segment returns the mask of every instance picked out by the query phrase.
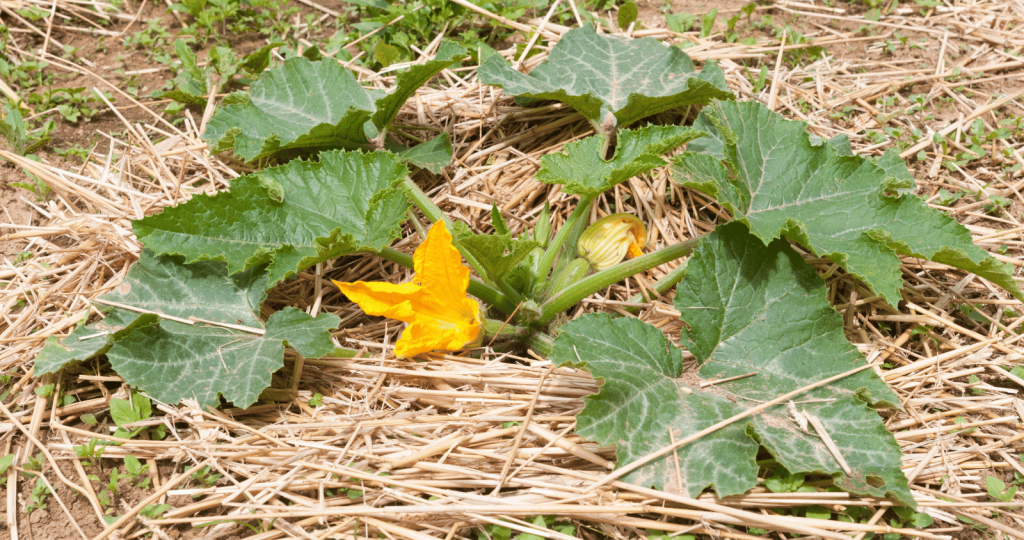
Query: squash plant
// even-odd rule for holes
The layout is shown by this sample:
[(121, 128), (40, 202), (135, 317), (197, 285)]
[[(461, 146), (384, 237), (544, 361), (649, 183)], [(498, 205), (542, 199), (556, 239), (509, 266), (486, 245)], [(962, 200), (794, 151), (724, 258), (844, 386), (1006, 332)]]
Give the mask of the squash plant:
[[(282, 365), (285, 345), (307, 358), (337, 354), (329, 335), (340, 321), (331, 313), (313, 317), (289, 307), (263, 319), (259, 311), (270, 287), (317, 263), (350, 254), (370, 253), (417, 270), (416, 284), (338, 284), (360, 306), (373, 294), (393, 295), (373, 310), (405, 320), (420, 321), (397, 305), (406, 299), (427, 309), (442, 296), (462, 305), (466, 290), (484, 306), (464, 310), (505, 348), (528, 346), (547, 353), (555, 364), (581, 366), (603, 382), (599, 394), (588, 397), (576, 431), (603, 444), (616, 444), (620, 462), (631, 461), (768, 400), (865, 365), (865, 358), (845, 339), (842, 318), (828, 304), (824, 283), (791, 244), (834, 262), (894, 305), (900, 298), (899, 254), (928, 259), (980, 275), (1022, 298), (1009, 269), (974, 245), (966, 229), (911, 194), (915, 182), (897, 155), (869, 158), (853, 155), (845, 138), (824, 141), (755, 102), (735, 102), (718, 67), (709, 61), (699, 73), (683, 51), (652, 40), (607, 36), (586, 27), (569, 31), (530, 75), (515, 71), (497, 54), (485, 59), (478, 71), (482, 83), (500, 86), (521, 101), (558, 100), (578, 110), (597, 133), (542, 158), (536, 178), (580, 199), (560, 229), (552, 231), (545, 209), (531, 232), (513, 237), (498, 212), (492, 212), (493, 234), (477, 234), (445, 215), (410, 178), (407, 162), (433, 168), (452, 159), (446, 139), (391, 153), (385, 136), (402, 103), (432, 76), (466, 56), (459, 44), (443, 42), (436, 58), (400, 73), (390, 94), (363, 88), (333, 60), (297, 58), (265, 73), (246, 95), (234, 96), (213, 115), (206, 136), (212, 147), (261, 165), (273, 157), (279, 164), (234, 180), (227, 192), (205, 195), (134, 222), (134, 232), (146, 248), (119, 288), (102, 299), (108, 316), (61, 339), (51, 338), (35, 361), (37, 376), (104, 353), (125, 381), (168, 403), (190, 398), (208, 406), (226, 400), (241, 408), (253, 404)], [(875, 410), (900, 407), (897, 397), (871, 369), (823, 385), (675, 450), (682, 475), (676, 476), (671, 455), (628, 473), (627, 480), (696, 495), (711, 486), (721, 497), (745, 492), (757, 484), (757, 453), (763, 447), (789, 472), (829, 475), (840, 489), (914, 503), (901, 467), (901, 451)], [(708, 235), (640, 254), (643, 225), (620, 215), (585, 234), (593, 200), (627, 179), (670, 163), (661, 156), (686, 144), (671, 161), (671, 179), (717, 200), (733, 219)], [(563, 324), (561, 314), (588, 296), (626, 278), (688, 255), (690, 259), (653, 286), (660, 292), (675, 290), (675, 304), (685, 325), (680, 343), (696, 357), (702, 379), (750, 375), (701, 390), (683, 377), (682, 354), (659, 330), (639, 320), (592, 313)], [(434, 224), (423, 248), (414, 257), (391, 248), (414, 206)], [(632, 126), (649, 114), (689, 106), (704, 107), (692, 126)], [(838, 446), (848, 470), (828, 451), (820, 433), (796, 417), (813, 416)], [(457, 283), (435, 285), (447, 271)], [(459, 254), (476, 273), (460, 270)]]

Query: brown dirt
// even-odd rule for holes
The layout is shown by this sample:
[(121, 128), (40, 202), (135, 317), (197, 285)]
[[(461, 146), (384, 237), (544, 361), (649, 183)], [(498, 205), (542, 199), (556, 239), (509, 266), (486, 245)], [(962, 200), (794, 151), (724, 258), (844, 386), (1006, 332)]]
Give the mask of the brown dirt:
[[(720, 13), (737, 11), (751, 2), (744, 0), (673, 0), (667, 13), (685, 13), (701, 15), (717, 8)], [(638, 18), (645, 26), (662, 26), (664, 22), (665, 7), (666, 2), (653, 1), (637, 2), (639, 11)]]
[[(8, 222), (23, 225), (37, 225), (38, 214), (32, 207), (20, 198), (24, 197), (34, 201), (35, 195), (27, 190), (9, 185), (13, 183), (28, 182), (28, 177), (21, 169), (5, 161), (0, 161), (0, 208), (4, 208), (4, 218)], [(0, 240), (0, 257), (8, 257), (13, 256), (22, 251), (27, 244), (25, 240)], [(0, 137), (0, 150), (8, 150), (7, 141)], [(14, 232), (6, 229), (3, 234)]]
[[(35, 476), (21, 475), (18, 480), (20, 501), (18, 516), (18, 540), (77, 540), (82, 538), (79, 532), (72, 526), (69, 515), (88, 537), (93, 538), (105, 528), (87, 499), (66, 486), (52, 470), (45, 470), (46, 478), (56, 491), (56, 495), (67, 508), (66, 512), (52, 494), (45, 496), (45, 508), (34, 509), (31, 513), (26, 513), (27, 496), (31, 493), (37, 481)], [(152, 493), (152, 488), (143, 489), (123, 478), (119, 484), (114, 504), (106, 509), (108, 516), (117, 516), (139, 504)], [(123, 461), (107, 459), (101, 461), (100, 466), (85, 467), (86, 474), (98, 477), (101, 481), (92, 481), (93, 490), (98, 493), (104, 488), (114, 466), (122, 475), (124, 471)], [(205, 528), (193, 528), (184, 525), (176, 527), (160, 527), (172, 540), (197, 538), (207, 533)], [(10, 538), (5, 503), (0, 508), (0, 539)], [(178, 495), (166, 498), (166, 503), (176, 509), (194, 502), (191, 497)], [(60, 463), (61, 472), (73, 482), (82, 483), (72, 464), (65, 461)], [(159, 468), (161, 479), (166, 479), (181, 472), (169, 464), (161, 464)], [(0, 491), (0, 501), (6, 501), (6, 485)]]
[[(172, 36), (161, 50), (173, 53), (173, 36), (182, 30), (182, 26), (163, 4), (145, 3), (139, 13), (139, 5), (128, 2), (122, 8), (125, 13), (140, 14), (137, 21), (130, 25), (125, 22), (108, 26), (107, 30), (119, 32), (127, 29), (126, 36), (96, 36), (75, 32), (55, 30), (53, 34), (62, 44), (77, 49), (73, 56), (79, 65), (88, 69), (95, 75), (74, 73), (51, 66), (47, 72), (57, 75), (52, 88), (95, 88), (114, 95), (113, 103), (130, 123), (154, 123), (154, 117), (111, 89), (110, 84), (123, 89), (133, 84), (138, 90), (137, 100), (159, 112), (166, 105), (149, 97), (151, 92), (162, 88), (174, 75), (169, 67), (153, 60), (146, 48), (125, 45), (125, 38), (147, 27), (147, 21), (157, 20)], [(54, 112), (46, 117), (56, 122), (57, 127), (51, 133), (52, 143), (34, 153), (45, 163), (69, 170), (82, 166), (79, 157), (58, 155), (57, 151), (78, 147), (104, 155), (109, 149), (109, 135), (116, 136), (125, 129), (124, 123), (100, 101), (90, 105), (99, 110), (91, 119), (70, 123)], [(0, 206), (10, 213), (13, 223), (38, 225), (39, 213), (21, 198), (36, 202), (36, 194), (11, 184), (32, 183), (21, 168), (0, 159)], [(265, 36), (257, 32), (231, 35), (228, 43), (238, 55), (248, 54), (266, 43)], [(11, 40), (23, 50), (39, 49), (41, 42), (36, 35), (12, 34)], [(22, 251), (27, 241), (0, 241), (0, 256), (10, 259)], [(219, 43), (211, 40), (197, 52), (198, 61), (205, 62), (211, 48)], [(123, 75), (124, 71), (137, 71), (154, 68), (160, 71), (139, 76)], [(320, 3), (327, 8), (339, 9), (346, 4), (336, 0)], [(309, 13), (324, 14), (297, 3), (302, 11), (299, 16)], [(7, 142), (0, 137), (0, 150), (8, 150)], [(31, 92), (41, 92), (47, 89), (42, 87), (24, 90)], [(197, 120), (202, 114), (202, 110), (192, 111)], [(1, 230), (0, 237), (14, 231)], [(77, 24), (88, 26), (76, 19)]]

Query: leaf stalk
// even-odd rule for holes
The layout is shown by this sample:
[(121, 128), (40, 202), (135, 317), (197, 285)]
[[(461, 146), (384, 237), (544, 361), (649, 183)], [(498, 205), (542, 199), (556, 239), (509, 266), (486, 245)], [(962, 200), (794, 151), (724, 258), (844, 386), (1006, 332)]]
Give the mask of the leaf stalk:
[[(454, 231), (452, 222), (443, 212), (407, 175), (404, 184), (413, 202), (432, 222), (443, 221), (450, 232)], [(456, 242), (455, 246), (467, 262), (488, 285), (498, 288), (507, 300), (513, 306), (523, 301), (525, 299), (520, 292), (515, 290), (502, 281), (496, 283), (489, 279), (483, 267), (475, 257)], [(505, 314), (509, 312), (502, 309)]]
[[(454, 228), (453, 223), (443, 212), (409, 176), (406, 176), (403, 182), (404, 187), (415, 205), (424, 213), (431, 222), (443, 221), (449, 232), (453, 232)], [(477, 273), (482, 279), (491, 284), (486, 275), (481, 264), (470, 253), (463, 249), (456, 242), (456, 247), (468, 263)]]
[(592, 294), (628, 277), (690, 254), (701, 238), (692, 238), (651, 253), (621, 263), (591, 275), (561, 291), (541, 305), (540, 323), (546, 323), (550, 321), (556, 316)]
[(546, 278), (553, 266), (562, 246), (573, 231), (577, 234), (582, 231), (582, 226), (585, 222), (590, 210), (590, 206), (594, 199), (594, 196), (581, 196), (579, 203), (567, 219), (563, 224), (549, 244), (537, 266), (537, 278), (542, 279)]
[[(687, 261), (685, 261), (653, 284), (651, 288), (659, 294), (664, 294), (671, 289), (685, 277), (687, 268)], [(640, 303), (645, 301), (645, 297), (639, 293), (629, 299), (628, 302), (633, 303)], [(639, 307), (625, 307), (624, 310), (634, 314), (639, 311)]]
[(492, 319), (484, 319), (484, 332), (485, 342), (487, 338), (520, 338), (527, 337), (530, 333), (530, 329), (528, 328), (512, 324), (505, 321)]

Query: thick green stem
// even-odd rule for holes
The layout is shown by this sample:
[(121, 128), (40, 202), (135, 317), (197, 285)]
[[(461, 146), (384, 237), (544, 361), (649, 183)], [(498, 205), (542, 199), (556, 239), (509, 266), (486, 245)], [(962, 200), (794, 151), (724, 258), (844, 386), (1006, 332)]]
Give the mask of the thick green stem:
[(525, 298), (520, 292), (516, 290), (503, 280), (499, 280), (496, 284), (505, 297), (512, 304), (519, 304), (525, 300)]
[(377, 254), (384, 259), (393, 262), (411, 269), (414, 269), (414, 259), (412, 255), (402, 252), (390, 247), (385, 247)]
[(546, 334), (540, 333), (536, 333), (527, 341), (527, 347), (532, 350), (540, 356), (545, 358), (549, 358), (552, 352), (554, 343), (554, 338)]
[(414, 204), (433, 222), (443, 220), (450, 230), (453, 224), (445, 215), (410, 177), (406, 176), (404, 180), (404, 185)]
[(552, 268), (562, 246), (574, 229), (579, 229), (578, 224), (584, 223), (590, 212), (590, 206), (595, 197), (582, 196), (578, 205), (563, 224), (549, 244), (540, 261), (537, 266), (538, 272), (537, 279), (545, 279)]
[(558, 315), (592, 294), (628, 277), (690, 254), (701, 238), (693, 238), (631, 260), (625, 261), (609, 268), (591, 275), (563, 290), (541, 305), (540, 323), (547, 323)]
[[(515, 311), (517, 304), (511, 302), (497, 289), (474, 278), (471, 277), (467, 293), (482, 300), (492, 307), (496, 308), (506, 314), (510, 314)], [(413, 256), (389, 247), (384, 247), (377, 255), (386, 260), (399, 264), (408, 268), (414, 269)]]
[(424, 226), (417, 216), (411, 207), (407, 212), (407, 216), (410, 222), (421, 238), (425, 238), (428, 233), (428, 229)]
[(497, 337), (500, 338), (526, 338), (530, 333), (530, 329), (499, 320), (489, 319), (484, 319), (484, 331), (485, 341), (489, 338)]
[[(685, 261), (653, 284), (651, 288), (659, 294), (664, 294), (685, 277), (687, 268), (687, 261)], [(645, 301), (644, 295), (638, 293), (628, 300), (631, 303), (640, 303)], [(640, 309), (636, 307), (625, 307), (624, 309), (630, 313), (637, 313)]]

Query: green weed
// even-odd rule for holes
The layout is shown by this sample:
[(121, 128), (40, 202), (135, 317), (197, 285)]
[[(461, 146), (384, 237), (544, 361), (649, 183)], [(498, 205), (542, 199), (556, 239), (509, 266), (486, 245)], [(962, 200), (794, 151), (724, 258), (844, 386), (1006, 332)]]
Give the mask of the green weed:
[(84, 445), (75, 445), (73, 448), (77, 456), (83, 460), (82, 463), (86, 466), (90, 466), (94, 464), (94, 459), (97, 463), (106, 448), (102, 445), (97, 445), (98, 440), (96, 438), (92, 438)]
[(26, 514), (29, 514), (36, 510), (43, 510), (47, 508), (46, 499), (48, 494), (52, 494), (52, 492), (42, 477), (43, 476), (39, 476), (28, 498), (28, 503), (25, 509)]

